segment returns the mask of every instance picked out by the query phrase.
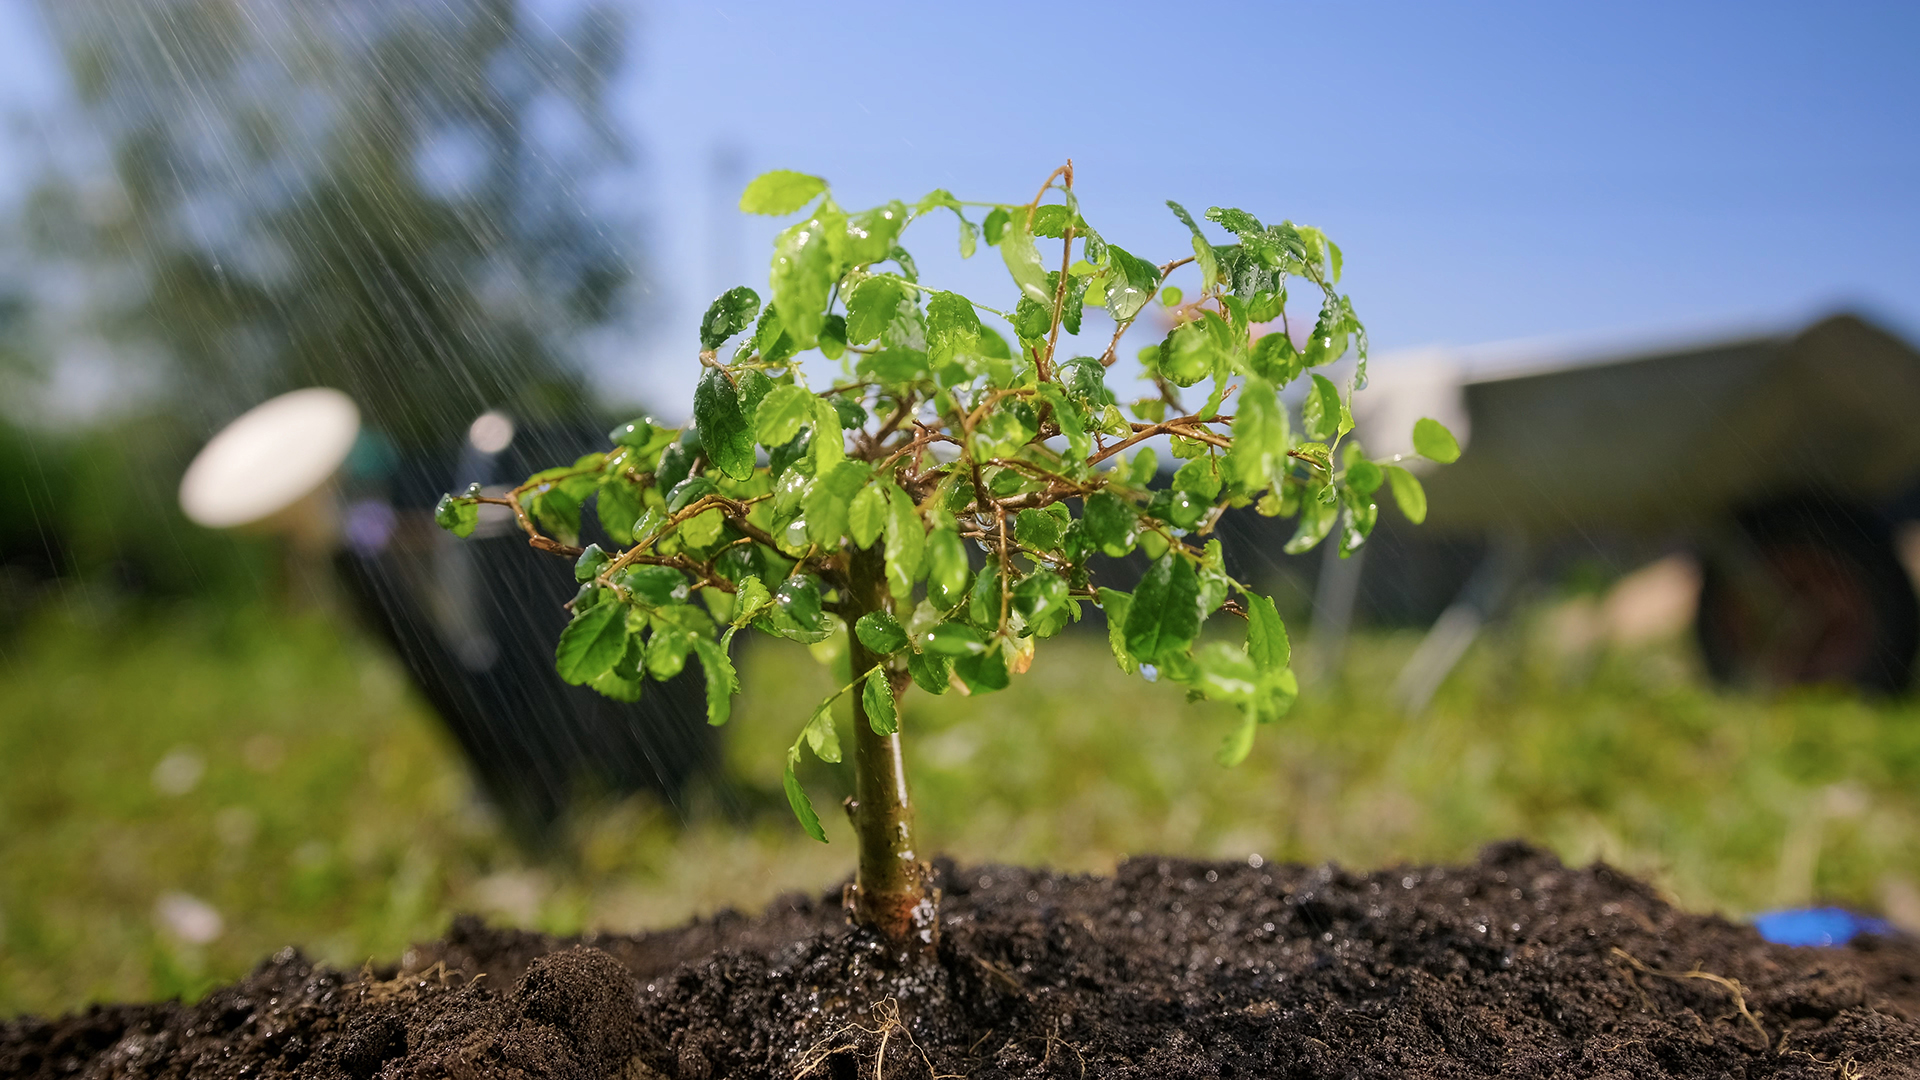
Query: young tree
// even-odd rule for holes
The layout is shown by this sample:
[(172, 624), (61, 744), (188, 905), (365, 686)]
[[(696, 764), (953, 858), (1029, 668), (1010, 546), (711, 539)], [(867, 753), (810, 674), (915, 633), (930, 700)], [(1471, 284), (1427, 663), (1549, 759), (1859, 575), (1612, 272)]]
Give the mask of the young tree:
[[(574, 557), (580, 588), (555, 656), (562, 676), (625, 699), (697, 657), (707, 677), (710, 722), (724, 724), (737, 683), (727, 648), (742, 627), (815, 644), (845, 631), (848, 682), (814, 710), (789, 749), (783, 785), (797, 819), (816, 840), (826, 837), (794, 770), (805, 747), (825, 762), (842, 761), (830, 707), (851, 699), (858, 873), (849, 900), (856, 919), (894, 942), (932, 942), (936, 904), (915, 846), (898, 703), (911, 685), (931, 694), (999, 691), (1032, 663), (1036, 644), (1099, 606), (1118, 665), (1239, 706), (1245, 718), (1218, 755), (1228, 765), (1245, 758), (1258, 725), (1284, 715), (1296, 695), (1286, 632), (1272, 602), (1227, 575), (1213, 527), (1229, 506), (1299, 518), (1288, 552), (1305, 551), (1335, 532), (1343, 555), (1363, 543), (1378, 516), (1373, 494), (1386, 485), (1412, 520), (1425, 516), (1420, 483), (1397, 463), (1369, 460), (1349, 434), (1351, 389), (1365, 384), (1365, 334), (1347, 297), (1337, 292), (1342, 253), (1316, 229), (1217, 207), (1205, 214), (1237, 239), (1217, 245), (1183, 207), (1168, 204), (1192, 232), (1192, 253), (1157, 265), (1109, 242), (1081, 217), (1069, 162), (1025, 205), (963, 203), (946, 191), (853, 213), (840, 209), (820, 178), (783, 170), (753, 180), (740, 202), (746, 212), (803, 216), (776, 239), (769, 304), (743, 286), (719, 296), (702, 321), (694, 423), (676, 431), (641, 418), (611, 432), (612, 449), (537, 474), (501, 497), (471, 491), (441, 500), (439, 522), (459, 535), (473, 529), (481, 503), (507, 506), (537, 549)], [(963, 257), (982, 240), (998, 248), (1016, 289), (1012, 306), (997, 308), (924, 284), (899, 237), (912, 222), (942, 210), (955, 215)], [(1138, 356), (1156, 392), (1122, 410), (1106, 380), (1124, 335), (1156, 295), (1172, 310), (1174, 329)], [(1141, 549), (1151, 565), (1132, 594), (1095, 586), (1088, 562)], [(1077, 336), (1089, 306), (1103, 306), (1116, 327), (1101, 356), (1059, 356), (1062, 329)], [(1304, 349), (1287, 332), (1288, 280), (1302, 278), (1321, 293), (1320, 312)], [(619, 551), (576, 547), (581, 507), (590, 498)], [(1421, 453), (1446, 462), (1459, 451), (1440, 424), (1422, 419), (1414, 432)], [(1245, 644), (1199, 640), (1203, 622), (1222, 610), (1245, 620)], [(1342, 357), (1356, 343), (1360, 361), (1348, 391), (1313, 370)], [(800, 361), (812, 349), (839, 366), (831, 386), (811, 386)], [(1277, 392), (1303, 375), (1309, 379), (1297, 429)], [(1164, 486), (1152, 441), (1165, 438), (1180, 466)], [(1166, 279), (1189, 265), (1200, 279), (1190, 300)], [(1017, 344), (982, 321), (983, 313), (1006, 321)], [(1181, 396), (1195, 386), (1207, 392), (1196, 408)]]

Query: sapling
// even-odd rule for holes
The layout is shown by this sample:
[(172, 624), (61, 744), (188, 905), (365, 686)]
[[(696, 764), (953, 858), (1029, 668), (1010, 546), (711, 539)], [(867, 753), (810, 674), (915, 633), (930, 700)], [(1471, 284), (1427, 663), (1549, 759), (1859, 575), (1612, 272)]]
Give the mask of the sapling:
[[(775, 241), (768, 303), (746, 286), (721, 294), (702, 319), (693, 422), (679, 429), (639, 418), (611, 432), (612, 449), (537, 473), (509, 491), (443, 497), (437, 520), (460, 536), (473, 531), (481, 504), (506, 506), (535, 548), (572, 558), (580, 587), (555, 655), (561, 677), (625, 701), (697, 658), (705, 677), (710, 723), (724, 724), (738, 683), (728, 646), (743, 627), (799, 642), (844, 644), (846, 684), (812, 710), (787, 752), (783, 788), (802, 829), (824, 843), (819, 816), (795, 773), (805, 751), (830, 764), (843, 760), (831, 710), (842, 697), (851, 702), (855, 796), (847, 803), (859, 859), (848, 901), (856, 921), (897, 943), (931, 943), (936, 900), (916, 848), (901, 742), (901, 699), (906, 692), (985, 694), (1031, 666), (1037, 644), (1099, 607), (1118, 666), (1238, 706), (1243, 717), (1218, 754), (1225, 765), (1246, 757), (1258, 726), (1283, 716), (1297, 695), (1286, 631), (1272, 601), (1229, 576), (1213, 529), (1228, 507), (1298, 519), (1287, 552), (1307, 551), (1331, 535), (1344, 556), (1372, 531), (1383, 485), (1416, 523), (1426, 512), (1420, 481), (1393, 460), (1371, 460), (1352, 437), (1351, 392), (1365, 385), (1366, 334), (1339, 284), (1343, 255), (1319, 230), (1216, 207), (1204, 215), (1235, 239), (1217, 244), (1181, 205), (1167, 204), (1191, 233), (1191, 252), (1158, 264), (1110, 242), (1082, 217), (1069, 162), (1025, 204), (969, 204), (940, 189), (915, 202), (843, 211), (820, 178), (786, 170), (763, 174), (747, 187), (739, 205), (750, 213), (800, 216)], [(958, 225), (960, 255), (971, 258), (981, 241), (999, 250), (1013, 287), (992, 306), (923, 282), (900, 237), (919, 219), (949, 213)], [(1125, 335), (1158, 298), (1172, 329), (1136, 353), (1146, 395), (1123, 406), (1108, 381)], [(1147, 571), (1131, 594), (1095, 584), (1089, 561), (1143, 551)], [(1103, 309), (1114, 329), (1099, 355), (1064, 355), (1062, 333), (1077, 338), (1092, 309)], [(1318, 317), (1300, 345), (1288, 325), (1287, 286), (1297, 280), (1318, 292)], [(1421, 419), (1413, 435), (1424, 456), (1451, 461), (1459, 449), (1439, 423)], [(1244, 643), (1200, 638), (1203, 624), (1220, 611), (1244, 621)], [(590, 502), (615, 550), (578, 546), (582, 508)], [(1352, 349), (1359, 355), (1345, 389), (1318, 371)], [(1297, 427), (1278, 391), (1305, 379)], [(1155, 443), (1179, 463), (1166, 484)], [(1198, 281), (1183, 292), (1167, 279), (1182, 268)]]

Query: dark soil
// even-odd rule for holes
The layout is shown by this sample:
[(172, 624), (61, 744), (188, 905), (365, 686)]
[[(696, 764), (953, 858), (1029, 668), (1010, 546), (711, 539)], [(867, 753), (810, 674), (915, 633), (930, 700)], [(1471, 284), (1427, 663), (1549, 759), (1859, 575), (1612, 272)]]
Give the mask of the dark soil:
[(1132, 859), (1111, 878), (1061, 876), (1007, 867), (942, 868), (944, 935), (935, 958), (906, 963), (844, 925), (837, 899), (785, 898), (757, 920), (730, 913), (671, 932), (570, 941), (458, 921), (447, 939), (409, 952), (405, 973), (346, 973), (313, 966), (290, 949), (197, 1004), (107, 1005), (56, 1020), (18, 1019), (0, 1026), (0, 1075), (32, 1077), (615, 1077), (627, 1080), (783, 1077), (1396, 1077), (1920, 1077), (1920, 947), (1905, 939), (1869, 939), (1847, 950), (1768, 946), (1749, 928), (1672, 909), (1644, 885), (1602, 865), (1575, 871), (1524, 845), (1499, 845), (1466, 867), (1407, 867), (1365, 875), (1325, 868)]

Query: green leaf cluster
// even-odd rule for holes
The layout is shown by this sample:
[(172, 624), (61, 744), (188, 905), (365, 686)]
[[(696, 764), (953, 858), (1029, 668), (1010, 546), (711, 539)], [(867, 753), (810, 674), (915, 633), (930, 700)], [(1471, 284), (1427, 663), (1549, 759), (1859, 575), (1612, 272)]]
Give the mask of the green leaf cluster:
[[(1157, 264), (1107, 240), (1086, 220), (1064, 169), (1032, 204), (966, 204), (944, 190), (855, 212), (839, 206), (825, 180), (798, 172), (768, 172), (745, 189), (744, 211), (796, 218), (774, 241), (768, 301), (746, 285), (723, 292), (701, 320), (692, 422), (677, 429), (643, 417), (613, 429), (608, 450), (537, 474), (507, 493), (446, 496), (435, 516), (456, 535), (472, 533), (481, 502), (504, 503), (537, 546), (572, 558), (580, 588), (554, 658), (562, 678), (626, 701), (697, 661), (705, 675), (711, 722), (724, 723), (736, 685), (729, 645), (742, 629), (814, 645), (825, 657), (873, 659), (811, 713), (788, 752), (782, 787), (807, 833), (826, 838), (796, 771), (806, 753), (838, 764), (837, 702), (879, 736), (901, 730), (901, 690), (990, 694), (1032, 666), (1039, 644), (1098, 609), (1120, 668), (1240, 706), (1244, 720), (1219, 752), (1228, 764), (1246, 756), (1256, 727), (1284, 715), (1297, 693), (1285, 630), (1272, 602), (1229, 574), (1213, 529), (1229, 507), (1298, 519), (1287, 551), (1303, 551), (1333, 537), (1343, 555), (1363, 545), (1379, 519), (1375, 497), (1384, 487), (1411, 521), (1425, 518), (1426, 499), (1416, 475), (1396, 459), (1371, 459), (1353, 437), (1352, 394), (1364, 385), (1365, 332), (1339, 285), (1343, 254), (1319, 230), (1216, 206), (1199, 218), (1169, 203), (1191, 235), (1190, 250)], [(923, 217), (957, 220), (960, 254), (997, 246), (1008, 277), (1003, 291), (980, 300), (923, 283), (901, 237)], [(1124, 408), (1110, 373), (1122, 338), (1156, 296), (1174, 319), (1170, 332), (1138, 353), (1154, 393)], [(1097, 585), (1101, 562), (1140, 551), (1149, 569), (1131, 593)], [(1437, 421), (1421, 419), (1413, 434), (1418, 453), (1438, 463), (1458, 458), (1458, 443)], [(1072, 340), (1094, 316), (1111, 325), (1111, 345), (1099, 355), (1072, 355)], [(1320, 298), (1312, 318), (1288, 312), (1287, 288), (1301, 280)], [(1321, 369), (1356, 349), (1359, 371), (1343, 386)], [(578, 548), (588, 509), (612, 545)], [(1222, 612), (1244, 629), (1221, 637), (1202, 632)]]

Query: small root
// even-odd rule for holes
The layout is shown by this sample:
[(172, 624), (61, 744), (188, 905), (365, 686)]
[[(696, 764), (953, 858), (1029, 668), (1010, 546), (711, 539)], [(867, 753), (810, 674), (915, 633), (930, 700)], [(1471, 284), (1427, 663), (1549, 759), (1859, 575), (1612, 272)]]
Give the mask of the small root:
[(1731, 996), (1736, 1010), (1760, 1037), (1762, 1048), (1770, 1048), (1774, 1042), (1746, 1004), (1744, 990), (1740, 983), (1736, 980), (1695, 967), (1685, 972), (1666, 971), (1653, 968), (1619, 947), (1612, 947), (1610, 953), (1625, 960), (1636, 969), (1646, 974), (1678, 981), (1692, 979), (1710, 982), (1726, 990)]
[(931, 1080), (964, 1080), (957, 1074), (940, 1074), (935, 1069), (929, 1055), (920, 1047), (910, 1031), (901, 1021), (897, 999), (890, 997), (871, 1004), (869, 1010), (878, 1021), (876, 1026), (870, 1027), (849, 1021), (837, 1028), (801, 1055), (793, 1080), (802, 1080), (824, 1067), (829, 1060), (844, 1052), (857, 1058), (864, 1043), (877, 1038), (872, 1077), (876, 1080), (885, 1080), (885, 1061), (890, 1042), (897, 1036), (903, 1039), (919, 1057)]

